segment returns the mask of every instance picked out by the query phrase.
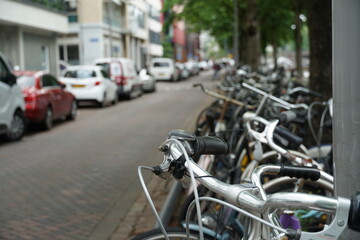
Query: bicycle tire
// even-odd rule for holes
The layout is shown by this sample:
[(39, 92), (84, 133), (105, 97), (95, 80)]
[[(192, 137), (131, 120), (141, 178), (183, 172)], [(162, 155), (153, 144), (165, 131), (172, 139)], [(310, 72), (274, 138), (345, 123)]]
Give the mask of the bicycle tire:
[[(147, 232), (145, 232), (130, 239), (133, 240), (161, 240), (165, 239), (164, 235), (161, 230), (162, 229), (154, 229)], [(184, 240), (188, 239), (186, 233), (185, 229), (181, 227), (167, 227), (166, 230), (169, 240)], [(199, 238), (198, 236), (198, 232), (192, 231), (190, 231), (190, 239), (194, 239), (195, 240)], [(214, 238), (204, 233), (204, 239), (209, 240)]]

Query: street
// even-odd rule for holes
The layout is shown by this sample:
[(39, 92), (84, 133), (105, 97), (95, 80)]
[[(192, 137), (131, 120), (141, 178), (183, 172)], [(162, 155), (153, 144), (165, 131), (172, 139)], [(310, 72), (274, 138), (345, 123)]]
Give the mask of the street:
[[(146, 94), (139, 98), (129, 101), (120, 101), (117, 105), (104, 108), (90, 107), (79, 108), (77, 119), (73, 121), (60, 121), (55, 123), (54, 128), (49, 131), (30, 130), (20, 142), (0, 142), (0, 239), (32, 239), (36, 240), (75, 239), (90, 239), (95, 229), (103, 226), (102, 222), (109, 214), (113, 214), (113, 206), (120, 203), (122, 207), (116, 211), (117, 219), (121, 219), (142, 191), (137, 174), (137, 166), (142, 165), (153, 166), (162, 162), (162, 157), (157, 148), (165, 138), (169, 130), (176, 128), (193, 131), (196, 114), (213, 99), (197, 89), (193, 89), (192, 84), (200, 82), (211, 85), (211, 72), (202, 72), (199, 76), (180, 82), (158, 82), (157, 92)], [(109, 227), (109, 234), (114, 230)]]

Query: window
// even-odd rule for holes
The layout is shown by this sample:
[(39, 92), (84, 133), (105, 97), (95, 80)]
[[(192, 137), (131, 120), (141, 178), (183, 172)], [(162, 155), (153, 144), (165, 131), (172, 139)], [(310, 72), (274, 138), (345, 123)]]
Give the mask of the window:
[(118, 63), (112, 63), (111, 66), (111, 74), (115, 76), (120, 76), (122, 74), (120, 66)]
[(92, 70), (70, 70), (65, 73), (64, 77), (75, 78), (89, 78), (96, 77), (96, 72)]
[(138, 28), (145, 28), (145, 16), (144, 12), (143, 12), (139, 9), (135, 7), (130, 5), (129, 8), (129, 21), (131, 25), (131, 28), (135, 29)]
[(42, 86), (45, 87), (58, 87), (60, 86), (59, 82), (52, 76), (47, 74), (43, 76), (41, 82), (42, 80)]
[(35, 78), (31, 76), (22, 76), (18, 77), (17, 81), (18, 85), (20, 85), (22, 87), (30, 87), (35, 85)]
[(4, 62), (0, 59), (0, 81), (5, 81), (6, 78), (9, 72), (8, 71), (7, 67), (6, 67)]
[(109, 75), (103, 70), (101, 70), (101, 73), (104, 78), (109, 78)]
[(68, 45), (67, 48), (68, 63), (72, 65), (79, 64), (79, 46), (77, 45)]
[(149, 32), (149, 38), (151, 43), (156, 44), (161, 44), (161, 37), (160, 33), (155, 32), (151, 30)]
[(149, 13), (150, 18), (154, 19), (155, 20), (160, 22), (160, 11), (156, 9), (152, 6), (150, 6)]
[(171, 65), (167, 62), (155, 62), (154, 65), (154, 67), (168, 67)]
[[(79, 46), (77, 45), (60, 45), (59, 48), (59, 52), (60, 60), (62, 60), (69, 63), (71, 65), (78, 65), (79, 63)], [(66, 55), (67, 57), (67, 58), (65, 57)]]
[(108, 25), (114, 27), (120, 28), (121, 26), (121, 9), (119, 5), (113, 2), (104, 2), (103, 5), (103, 22)]

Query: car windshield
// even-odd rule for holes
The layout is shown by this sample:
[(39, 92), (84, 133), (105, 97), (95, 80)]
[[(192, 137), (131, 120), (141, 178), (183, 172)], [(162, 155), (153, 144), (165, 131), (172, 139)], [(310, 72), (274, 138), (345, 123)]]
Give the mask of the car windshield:
[(102, 67), (103, 70), (109, 74), (110, 72), (110, 64), (108, 63), (98, 63), (95, 65)]
[(35, 78), (31, 76), (21, 76), (17, 78), (17, 82), (20, 87), (31, 87), (35, 85)]
[(156, 62), (152, 65), (155, 67), (169, 67), (169, 62)]
[(91, 70), (88, 70), (84, 69), (86, 70), (70, 70), (65, 73), (64, 77), (75, 78), (89, 78), (96, 77), (96, 75), (95, 71)]

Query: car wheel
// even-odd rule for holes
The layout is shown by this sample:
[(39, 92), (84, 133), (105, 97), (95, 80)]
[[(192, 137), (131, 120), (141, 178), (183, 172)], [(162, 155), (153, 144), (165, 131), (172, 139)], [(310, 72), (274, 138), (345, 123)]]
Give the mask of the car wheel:
[(53, 112), (50, 106), (48, 106), (45, 113), (45, 118), (43, 122), (43, 128), (46, 130), (48, 130), (52, 128), (53, 126)]
[(152, 92), (156, 92), (156, 84), (155, 81), (151, 90)]
[(130, 100), (134, 98), (134, 92), (136, 92), (136, 90), (133, 86), (131, 90), (128, 94), (127, 92), (126, 99)]
[(71, 108), (69, 113), (66, 117), (67, 120), (75, 120), (77, 113), (77, 104), (76, 100), (73, 100), (71, 104)]
[(139, 92), (138, 96), (141, 97), (143, 94), (143, 90), (141, 85), (138, 90)]
[(119, 99), (118, 94), (117, 96), (117, 91), (114, 96), (114, 98), (112, 102), (113, 105), (116, 105), (118, 103)]
[(7, 133), (6, 134), (6, 138), (11, 141), (20, 140), (23, 136), (25, 132), (25, 127), (26, 123), (24, 115), (22, 111), (19, 110), (15, 112), (9, 129)]
[(99, 107), (103, 108), (104, 107), (106, 106), (106, 93), (104, 93), (103, 98), (103, 100), (102, 101), (98, 103)]

